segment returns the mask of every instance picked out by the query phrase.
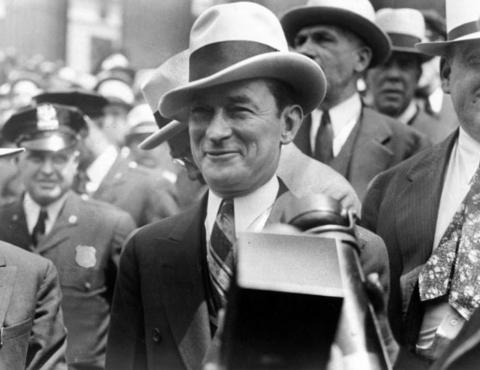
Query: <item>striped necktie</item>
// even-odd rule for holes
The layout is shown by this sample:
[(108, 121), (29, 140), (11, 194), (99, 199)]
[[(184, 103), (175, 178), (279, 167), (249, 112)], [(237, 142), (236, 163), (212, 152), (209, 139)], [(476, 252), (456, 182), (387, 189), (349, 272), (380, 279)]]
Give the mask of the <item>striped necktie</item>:
[(315, 143), (315, 153), (314, 158), (322, 162), (323, 163), (328, 164), (332, 161), (333, 157), (333, 130), (330, 117), (328, 110), (324, 110), (322, 114), (320, 125), (317, 132)]
[(422, 301), (434, 299), (448, 294), (448, 301), (467, 321), (473, 312), (480, 304), (480, 171), (480, 166), (472, 177), (471, 186), (468, 192), (441, 239), (438, 246), (424, 266), (419, 275), (419, 293)]
[(210, 277), (212, 282), (215, 305), (217, 309), (225, 306), (226, 302), (226, 294), (228, 290), (233, 271), (234, 255), (233, 247), (235, 240), (235, 233), (234, 210), (233, 199), (224, 199), (221, 204), (212, 231), (207, 256)]

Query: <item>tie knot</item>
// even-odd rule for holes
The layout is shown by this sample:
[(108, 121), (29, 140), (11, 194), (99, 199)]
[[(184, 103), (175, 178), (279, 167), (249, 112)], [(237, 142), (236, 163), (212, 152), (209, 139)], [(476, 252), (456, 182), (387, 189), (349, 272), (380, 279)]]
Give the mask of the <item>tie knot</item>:
[(221, 203), (219, 208), (218, 215), (228, 215), (233, 217), (234, 211), (234, 204), (233, 199), (229, 198), (225, 198), (227, 199), (223, 199)]

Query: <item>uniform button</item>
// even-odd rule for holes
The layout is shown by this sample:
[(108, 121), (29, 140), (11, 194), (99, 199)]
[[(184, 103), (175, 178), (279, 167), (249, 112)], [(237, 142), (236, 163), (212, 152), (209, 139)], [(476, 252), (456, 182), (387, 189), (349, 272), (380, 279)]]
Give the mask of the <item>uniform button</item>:
[(152, 338), (155, 343), (160, 343), (162, 341), (162, 337), (159, 329), (154, 327), (153, 334)]
[(91, 284), (88, 282), (87, 281), (84, 285), (85, 288), (88, 292), (91, 288)]
[(458, 324), (458, 320), (456, 319), (452, 319), (451, 318), (450, 323), (452, 326), (456, 326)]

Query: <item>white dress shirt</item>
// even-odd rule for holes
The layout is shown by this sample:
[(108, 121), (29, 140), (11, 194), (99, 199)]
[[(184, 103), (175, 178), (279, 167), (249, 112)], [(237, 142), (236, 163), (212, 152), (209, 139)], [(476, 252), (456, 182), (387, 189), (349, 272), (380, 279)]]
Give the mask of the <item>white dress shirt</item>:
[(119, 154), (118, 150), (112, 145), (110, 145), (96, 158), (88, 168), (86, 172), (89, 180), (86, 185), (86, 189), (88, 193), (92, 193), (96, 191), (107, 174), (115, 162)]
[[(31, 235), (36, 224), (42, 207), (35, 202), (27, 192), (24, 198), (23, 205), (26, 218), (27, 227), (30, 235)], [(47, 211), (48, 216), (45, 222), (45, 235), (49, 234), (52, 229), (61, 210), (64, 204), (67, 194), (64, 194), (63, 196), (54, 202), (43, 208)]]
[[(439, 206), (435, 232), (433, 248), (437, 248), (440, 241), (458, 208), (465, 197), (471, 186), (470, 182), (480, 162), (480, 144), (460, 128), (459, 133), (459, 137), (452, 150), (447, 168)], [(445, 338), (453, 339), (459, 332), (465, 321), (447, 302), (441, 302), (434, 305), (427, 305), (418, 339), (417, 348), (428, 348), (433, 342), (436, 333)]]
[[(333, 133), (333, 153), (334, 157), (338, 155), (353, 129), (355, 125), (358, 121), (361, 113), (362, 105), (361, 99), (358, 93), (356, 93), (344, 101), (328, 110), (329, 112)], [(320, 125), (321, 119), (323, 112), (319, 108), (311, 112), (311, 120), (310, 141), (313, 154), (314, 152), (317, 133)]]
[[(234, 198), (234, 212), (235, 230), (237, 236), (239, 232), (249, 231), (255, 232), (261, 231), (265, 225), (277, 196), (279, 188), (279, 183), (277, 177), (273, 176), (268, 182), (253, 192), (241, 197)], [(212, 191), (210, 189), (208, 193), (207, 210), (204, 226), (205, 225), (207, 245), (208, 245), (212, 231), (222, 199)]]

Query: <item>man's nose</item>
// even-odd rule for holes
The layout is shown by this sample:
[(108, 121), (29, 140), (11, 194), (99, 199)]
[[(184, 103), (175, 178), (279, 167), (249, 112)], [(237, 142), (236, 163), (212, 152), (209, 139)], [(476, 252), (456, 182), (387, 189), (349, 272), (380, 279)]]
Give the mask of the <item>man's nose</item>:
[(313, 47), (313, 43), (310, 37), (306, 37), (302, 43), (301, 44), (294, 47), (294, 50), (301, 54), (302, 54), (312, 59), (314, 59), (315, 56)]
[(40, 170), (43, 174), (49, 174), (53, 173), (55, 169), (54, 166), (52, 159), (46, 158), (42, 163)]
[(232, 129), (228, 120), (225, 116), (225, 113), (219, 109), (213, 116), (209, 124), (207, 129), (206, 136), (211, 140), (216, 141), (220, 141), (225, 139), (232, 135)]

